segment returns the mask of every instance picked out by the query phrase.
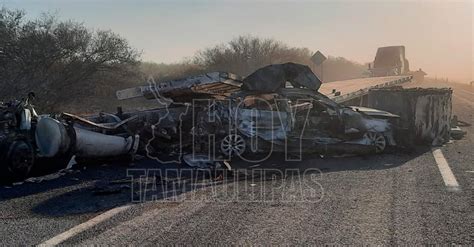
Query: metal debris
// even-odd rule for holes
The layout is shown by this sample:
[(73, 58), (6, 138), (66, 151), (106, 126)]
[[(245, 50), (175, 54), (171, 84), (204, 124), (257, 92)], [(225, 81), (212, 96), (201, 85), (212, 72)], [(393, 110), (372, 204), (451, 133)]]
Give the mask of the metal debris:
[(183, 160), (188, 166), (193, 167), (200, 169), (205, 169), (216, 168), (216, 165), (218, 165), (218, 163), (210, 159), (211, 158), (207, 155), (200, 155), (188, 154), (183, 156)]
[(467, 133), (467, 131), (463, 131), (460, 127), (456, 126), (454, 127), (452, 127), (450, 131), (450, 134), (453, 139), (458, 140), (462, 139)]
[(34, 183), (40, 183), (45, 181), (49, 181), (57, 179), (67, 174), (73, 173), (74, 171), (67, 169), (62, 169), (52, 174), (48, 174), (43, 176), (37, 177), (32, 177), (28, 178), (23, 182)]
[(129, 99), (139, 97), (144, 97), (148, 99), (154, 99), (164, 97), (180, 102), (187, 101), (198, 98), (210, 98), (214, 96), (227, 96), (231, 93), (240, 90), (241, 84), (241, 78), (235, 74), (219, 72), (213, 72), (206, 74), (188, 77), (186, 78), (155, 83), (155, 82), (150, 83), (150, 85), (121, 90), (116, 92), (116, 95), (119, 100)]
[(243, 81), (242, 90), (247, 91), (254, 91), (262, 93), (275, 92), (279, 89), (285, 87), (287, 82), (291, 83), (294, 87), (298, 88), (303, 87), (317, 91), (321, 85), (321, 81), (312, 71), (308, 66), (292, 63), (287, 63), (283, 64), (276, 64), (267, 66), (259, 69), (247, 77)]

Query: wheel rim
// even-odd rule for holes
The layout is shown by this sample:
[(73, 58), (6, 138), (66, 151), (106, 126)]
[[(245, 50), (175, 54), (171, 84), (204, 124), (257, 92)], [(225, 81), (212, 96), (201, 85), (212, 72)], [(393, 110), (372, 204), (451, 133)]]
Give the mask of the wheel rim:
[(222, 153), (223, 153), (230, 156), (233, 155), (241, 155), (245, 150), (245, 140), (239, 135), (232, 134), (225, 137), (221, 142), (221, 149)]
[(370, 140), (370, 144), (374, 146), (375, 147), (375, 151), (376, 153), (380, 153), (383, 152), (386, 146), (386, 142), (385, 138), (381, 133), (373, 132), (368, 132), (364, 135)]

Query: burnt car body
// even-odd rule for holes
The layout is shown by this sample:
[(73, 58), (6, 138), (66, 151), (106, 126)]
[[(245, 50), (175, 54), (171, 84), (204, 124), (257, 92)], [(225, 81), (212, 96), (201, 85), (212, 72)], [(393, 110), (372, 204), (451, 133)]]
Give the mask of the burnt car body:
[[(282, 88), (273, 94), (257, 95), (245, 93), (239, 95), (243, 101), (243, 107), (234, 108), (236, 128), (245, 139), (256, 137), (271, 144), (274, 151), (294, 153), (343, 154), (378, 153), (383, 152), (387, 146), (396, 144), (392, 133), (393, 125), (398, 116), (387, 112), (367, 108), (349, 107), (338, 104), (316, 91), (304, 88)], [(241, 150), (235, 151), (242, 154)]]

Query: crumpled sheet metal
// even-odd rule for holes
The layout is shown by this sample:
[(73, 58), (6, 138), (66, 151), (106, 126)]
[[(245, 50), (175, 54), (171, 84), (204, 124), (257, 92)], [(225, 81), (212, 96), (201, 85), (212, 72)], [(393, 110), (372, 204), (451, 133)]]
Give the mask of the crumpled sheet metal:
[(283, 64), (276, 64), (267, 66), (259, 69), (247, 77), (243, 81), (242, 90), (248, 91), (265, 92), (275, 92), (286, 86), (286, 82), (290, 82), (294, 87), (305, 87), (317, 91), (320, 87), (322, 83), (320, 79), (316, 76), (308, 66), (294, 63), (287, 63)]
[(289, 122), (291, 117), (289, 113), (283, 112), (267, 111), (263, 110), (245, 109), (233, 109), (236, 111), (238, 127), (239, 131), (246, 136), (252, 138), (257, 136), (267, 141), (283, 140), (287, 137), (287, 132), (291, 130), (290, 126), (291, 122)]
[[(348, 109), (343, 109), (343, 114), (345, 114), (345, 128), (348, 129), (353, 128), (357, 129), (362, 132), (368, 132), (368, 131), (381, 133), (386, 132), (390, 130), (390, 125), (387, 119), (368, 118), (364, 117), (359, 113)], [(369, 108), (364, 108), (367, 109)]]
[(141, 86), (117, 91), (116, 95), (119, 100), (129, 99), (139, 97), (144, 97), (147, 99), (154, 99), (164, 97), (174, 98), (177, 97), (191, 96), (195, 97), (200, 94), (208, 96), (217, 95), (224, 95), (232, 93), (239, 90), (241, 85), (240, 77), (232, 73), (220, 72), (212, 72), (205, 74), (187, 77), (182, 79), (172, 80), (154, 83), (154, 82), (146, 86)]

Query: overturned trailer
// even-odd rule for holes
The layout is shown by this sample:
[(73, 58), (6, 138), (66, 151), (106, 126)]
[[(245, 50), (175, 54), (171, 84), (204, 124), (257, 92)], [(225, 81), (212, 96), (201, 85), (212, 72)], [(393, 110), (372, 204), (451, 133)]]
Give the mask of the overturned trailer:
[(393, 112), (400, 116), (399, 131), (399, 144), (408, 147), (417, 144), (440, 145), (450, 140), (450, 136), (452, 113), (452, 90), (448, 88), (407, 88), (396, 87), (392, 88), (383, 88), (370, 90), (368, 96), (368, 105), (375, 108)]

